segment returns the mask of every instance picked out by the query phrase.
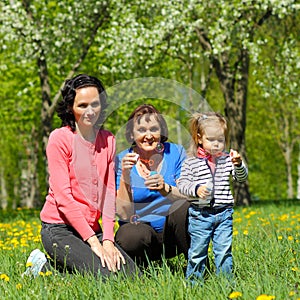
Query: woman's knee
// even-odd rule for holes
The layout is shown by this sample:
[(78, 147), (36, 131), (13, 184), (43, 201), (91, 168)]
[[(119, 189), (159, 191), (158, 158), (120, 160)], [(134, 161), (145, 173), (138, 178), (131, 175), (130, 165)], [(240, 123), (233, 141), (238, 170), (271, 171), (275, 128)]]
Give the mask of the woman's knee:
[(144, 247), (151, 244), (152, 239), (153, 235), (153, 230), (151, 226), (144, 224), (125, 224), (120, 227), (117, 232), (115, 237), (116, 241), (125, 251), (129, 251), (130, 252)]

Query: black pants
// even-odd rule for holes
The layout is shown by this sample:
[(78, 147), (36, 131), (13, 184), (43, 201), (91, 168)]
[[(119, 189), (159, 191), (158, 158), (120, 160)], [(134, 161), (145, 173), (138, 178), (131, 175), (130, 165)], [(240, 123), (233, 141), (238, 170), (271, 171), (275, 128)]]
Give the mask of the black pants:
[[(107, 267), (102, 267), (100, 259), (91, 249), (88, 243), (84, 242), (82, 239), (72, 227), (64, 224), (52, 224), (42, 223), (41, 235), (44, 248), (52, 259), (55, 267), (62, 270), (72, 272), (78, 272), (81, 274), (91, 273), (96, 276), (101, 276), (105, 279), (115, 273), (109, 271)], [(134, 276), (140, 273), (132, 259), (130, 258), (120, 246), (116, 245), (116, 246), (125, 258), (126, 263), (119, 271), (125, 275)], [(101, 242), (102, 240), (102, 232), (96, 235)]]
[(116, 241), (131, 257), (134, 260), (140, 265), (147, 266), (148, 260), (159, 260), (163, 257), (170, 258), (182, 253), (183, 253), (187, 259), (190, 242), (190, 238), (187, 231), (187, 216), (189, 205), (187, 201), (179, 200), (174, 202), (169, 211), (169, 214), (166, 219), (163, 232), (157, 233), (148, 223), (140, 223), (136, 224), (128, 223), (122, 225), (118, 230), (115, 237)]

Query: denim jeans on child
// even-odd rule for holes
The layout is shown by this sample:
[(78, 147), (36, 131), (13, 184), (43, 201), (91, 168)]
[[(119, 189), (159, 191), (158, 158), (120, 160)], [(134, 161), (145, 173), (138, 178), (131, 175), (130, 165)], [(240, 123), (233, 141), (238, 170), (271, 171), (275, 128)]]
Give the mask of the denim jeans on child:
[(232, 220), (233, 211), (233, 207), (217, 208), (199, 208), (193, 205), (189, 209), (189, 224), (188, 229), (191, 239), (191, 245), (188, 254), (188, 262), (186, 274), (186, 278), (191, 280), (196, 278), (203, 279), (204, 271), (205, 273), (206, 262), (208, 258), (208, 249), (210, 241), (212, 239), (213, 246), (213, 250), (217, 274), (221, 273), (230, 277), (232, 272), (233, 262), (231, 249), (232, 245), (232, 240), (233, 224)]

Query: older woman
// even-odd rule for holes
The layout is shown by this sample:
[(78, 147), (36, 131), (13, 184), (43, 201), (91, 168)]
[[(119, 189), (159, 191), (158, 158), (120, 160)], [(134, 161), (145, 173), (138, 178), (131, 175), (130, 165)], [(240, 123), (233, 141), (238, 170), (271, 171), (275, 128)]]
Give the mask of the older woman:
[(117, 171), (117, 213), (120, 218), (120, 225), (115, 238), (117, 243), (135, 260), (140, 264), (146, 266), (148, 261), (161, 259), (163, 255), (169, 258), (181, 253), (187, 257), (189, 245), (189, 238), (187, 232), (187, 212), (189, 204), (179, 192), (176, 186), (176, 182), (179, 177), (182, 163), (186, 156), (185, 151), (182, 146), (167, 142), (168, 136), (168, 130), (166, 122), (162, 115), (151, 105), (144, 104), (136, 108), (129, 118), (126, 128), (126, 137), (131, 147), (118, 154), (116, 163)]

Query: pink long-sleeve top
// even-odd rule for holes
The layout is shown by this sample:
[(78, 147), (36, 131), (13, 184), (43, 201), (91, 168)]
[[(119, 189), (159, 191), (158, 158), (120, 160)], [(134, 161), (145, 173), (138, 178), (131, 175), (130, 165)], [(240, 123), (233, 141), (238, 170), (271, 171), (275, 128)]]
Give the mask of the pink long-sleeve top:
[(88, 238), (101, 231), (99, 220), (102, 215), (103, 240), (109, 240), (114, 241), (115, 207), (116, 196), (115, 181), (115, 167), (114, 163), (115, 155), (115, 138), (109, 131), (103, 130), (99, 130), (94, 144), (85, 140), (78, 134), (74, 132), (68, 127), (62, 127), (53, 131), (50, 135), (46, 151), (47, 155), (49, 172), (49, 190), (46, 201), (40, 214), (41, 220), (46, 223), (65, 224), (70, 225), (79, 233), (83, 240), (87, 240)]

